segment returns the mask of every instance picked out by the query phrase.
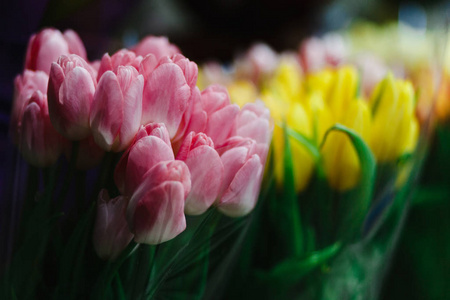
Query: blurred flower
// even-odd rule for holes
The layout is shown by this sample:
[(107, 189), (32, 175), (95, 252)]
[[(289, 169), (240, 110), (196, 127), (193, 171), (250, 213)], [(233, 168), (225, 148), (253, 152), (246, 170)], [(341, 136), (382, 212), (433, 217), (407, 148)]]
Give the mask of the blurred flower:
[(139, 243), (152, 244), (160, 244), (175, 237), (183, 231), (186, 227), (186, 222), (184, 212), (184, 208), (185, 200), (190, 191), (191, 183), (189, 170), (184, 162), (177, 160), (159, 162), (146, 173), (140, 185), (131, 197), (127, 210), (127, 220), (132, 232), (135, 234), (135, 241)]
[(46, 167), (55, 163), (61, 153), (64, 140), (54, 129), (50, 121), (47, 102), (47, 96), (37, 89), (23, 106), (21, 121), (19, 141), (18, 144), (19, 150), (28, 162), (33, 165), (39, 167)]
[(63, 35), (58, 29), (47, 28), (40, 31), (39, 33), (32, 35), (28, 43), (26, 56), (25, 69), (34, 70), (42, 70), (48, 74), (50, 72), (51, 64), (56, 61), (62, 55), (76, 54), (87, 60), (86, 51), (82, 42), (78, 35), (73, 30), (66, 30)]
[(415, 113), (415, 99), (414, 90), (412, 84), (407, 81), (395, 80), (392, 74), (388, 74), (386, 78), (378, 84), (373, 93), (370, 102), (373, 118), (372, 138), (369, 143), (377, 160), (383, 162), (396, 160), (403, 154), (412, 152), (415, 148), (419, 133), (419, 125)]
[(53, 125), (57, 131), (70, 140), (82, 140), (90, 135), (89, 117), (91, 105), (97, 84), (95, 77), (95, 72), (89, 64), (85, 60), (78, 56), (73, 54), (68, 56), (61, 56), (56, 63), (52, 63), (50, 74), (48, 90), (49, 111), (51, 120)]
[(91, 107), (90, 120), (91, 129), (95, 140), (100, 147), (105, 150), (118, 152), (124, 150), (131, 143), (137, 132), (141, 123), (142, 107), (142, 97), (144, 82), (143, 76), (132, 66), (119, 66), (116, 72), (110, 71), (106, 71), (99, 80)]
[(165, 56), (171, 57), (176, 54), (181, 54), (181, 52), (176, 45), (170, 43), (167, 37), (146, 36), (141, 41), (131, 49), (138, 55), (144, 57), (149, 54), (153, 54), (157, 60)]
[(119, 196), (111, 200), (106, 189), (104, 189), (99, 192), (97, 203), (97, 213), (93, 231), (93, 243), (95, 251), (100, 258), (106, 260), (115, 260), (130, 242), (133, 238), (133, 234), (129, 230), (125, 215), (128, 202), (128, 198), (123, 196)]

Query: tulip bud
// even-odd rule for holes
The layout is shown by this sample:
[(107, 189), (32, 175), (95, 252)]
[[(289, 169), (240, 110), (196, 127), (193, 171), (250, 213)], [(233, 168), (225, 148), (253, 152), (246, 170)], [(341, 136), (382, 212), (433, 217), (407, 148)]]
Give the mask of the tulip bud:
[(84, 59), (86, 59), (86, 51), (82, 42), (78, 35), (73, 30), (66, 30), (63, 35), (58, 29), (46, 28), (31, 37), (28, 44), (26, 55), (25, 69), (34, 70), (40, 70), (49, 73), (51, 68), (51, 64), (56, 61), (62, 55), (76, 54), (80, 56)]
[(116, 167), (114, 177), (115, 183), (122, 195), (131, 196), (142, 181), (145, 173), (158, 163), (164, 161), (174, 160), (174, 155), (168, 138), (169, 134), (164, 124), (151, 123), (145, 126), (141, 126), (134, 141), (123, 155)]
[(140, 185), (133, 194), (127, 209), (127, 219), (130, 227), (135, 236), (135, 241), (139, 243), (152, 244), (159, 244), (174, 238), (186, 228), (186, 222), (184, 214), (184, 205), (186, 197), (190, 190), (190, 177), (188, 167), (181, 161), (164, 161), (156, 165), (146, 173)]
[(234, 121), (239, 112), (239, 106), (235, 104), (231, 104), (228, 93), (225, 87), (218, 85), (211, 85), (202, 92), (201, 96), (202, 106), (207, 116), (207, 121), (204, 133), (210, 137), (216, 145), (222, 144), (232, 135), (234, 127)]
[(97, 213), (93, 233), (93, 243), (95, 251), (100, 258), (106, 260), (115, 260), (131, 241), (133, 236), (128, 227), (125, 216), (128, 199), (127, 197), (121, 196), (111, 199), (110, 198), (107, 191), (104, 189), (99, 192), (97, 207)]
[(327, 104), (329, 105), (330, 109), (335, 117), (335, 122), (341, 122), (341, 121), (350, 105), (350, 102), (356, 99), (358, 90), (357, 91), (359, 78), (357, 71), (352, 67), (346, 66), (348, 67), (342, 67), (336, 70), (336, 71), (331, 82), (331, 85), (326, 98)]
[(111, 58), (108, 53), (105, 53), (102, 58), (100, 64), (98, 68), (97, 81), (99, 81), (103, 74), (107, 71), (113, 71), (116, 75), (118, 72), (118, 68), (121, 66), (133, 66), (137, 71), (142, 60), (142, 56), (138, 56), (133, 52), (126, 49), (123, 49), (116, 52)]
[(124, 150), (132, 141), (140, 127), (140, 120), (142, 112), (142, 95), (144, 83), (142, 75), (139, 75), (136, 69), (130, 66), (119, 66), (116, 73), (107, 70), (101, 77), (98, 83), (91, 109), (90, 122), (92, 133), (97, 144), (104, 150), (118, 152)]
[(226, 215), (233, 217), (238, 217), (246, 215), (255, 207), (258, 195), (263, 172), (263, 167), (265, 162), (262, 162), (259, 156), (255, 152), (255, 142), (249, 146), (242, 146), (230, 149), (223, 154), (221, 158), (224, 168), (224, 177), (221, 190), (220, 197), (217, 204), (219, 210)]
[(176, 54), (182, 54), (176, 45), (170, 43), (167, 37), (148, 36), (143, 39), (134, 47), (131, 49), (138, 55), (144, 57), (149, 54), (154, 55), (157, 60), (158, 60), (164, 56), (170, 57)]
[(395, 80), (391, 74), (389, 74), (375, 89), (370, 102), (372, 108), (373, 122), (373, 129), (370, 144), (376, 158), (381, 162), (394, 161), (403, 154), (414, 149), (418, 138), (418, 122), (415, 115), (414, 102), (414, 91), (411, 83), (407, 81)]
[(90, 132), (89, 119), (90, 109), (97, 83), (95, 77), (95, 72), (87, 62), (77, 55), (70, 55), (68, 56), (61, 56), (56, 63), (52, 63), (50, 74), (48, 90), (49, 111), (51, 120), (53, 125), (57, 131), (70, 140), (80, 140), (89, 136)]
[(18, 146), (21, 153), (30, 164), (39, 167), (46, 167), (54, 164), (59, 157), (62, 151), (63, 138), (54, 130), (49, 118), (47, 102), (47, 96), (37, 89), (23, 106)]
[(184, 114), (189, 104), (189, 101), (197, 79), (197, 65), (180, 55), (176, 55), (171, 58), (163, 57), (156, 63), (156, 59), (152, 54), (148, 54), (143, 60), (140, 66), (140, 73), (144, 75), (145, 83), (143, 96), (142, 117), (141, 123), (145, 124), (153, 122), (161, 122), (165, 124), (171, 138), (174, 138), (178, 131)]
[(181, 160), (185, 162), (189, 169), (191, 176), (192, 186), (191, 191), (186, 200), (185, 207), (185, 213), (189, 215), (199, 215), (206, 211), (215, 201), (219, 193), (222, 184), (224, 168), (219, 155), (215, 149), (213, 141), (203, 133), (197, 133), (191, 132), (185, 139), (181, 146), (177, 156), (177, 160)]
[(10, 133), (12, 137), (14, 144), (18, 145), (20, 139), (22, 118), (24, 105), (28, 102), (30, 98), (36, 91), (40, 91), (42, 94), (47, 95), (48, 76), (45, 72), (41, 71), (35, 71), (25, 70), (23, 74), (16, 77), (14, 81), (15, 88), (14, 93), (10, 123)]
[[(341, 132), (331, 132), (328, 136), (321, 150), (324, 169), (330, 186), (340, 191), (345, 191), (354, 187), (358, 182), (360, 178), (361, 169), (358, 155), (351, 141), (347, 135)], [(371, 120), (370, 112), (366, 103), (362, 100), (352, 100), (344, 118), (342, 124), (360, 134), (363, 139), (367, 141), (370, 140)]]

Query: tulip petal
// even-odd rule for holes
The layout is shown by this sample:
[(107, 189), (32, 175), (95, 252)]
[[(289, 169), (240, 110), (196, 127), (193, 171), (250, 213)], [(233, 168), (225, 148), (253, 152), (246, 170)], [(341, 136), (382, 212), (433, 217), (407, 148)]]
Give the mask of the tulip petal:
[(253, 155), (242, 167), (236, 174), (228, 188), (224, 193), (221, 198), (218, 205), (218, 209), (226, 215), (233, 217), (238, 217), (246, 215), (255, 207), (258, 195), (260, 185), (263, 166), (258, 155)]
[[(89, 73), (86, 69), (79, 67), (75, 67), (72, 71), (67, 74), (63, 82), (59, 91), (59, 116), (55, 117), (60, 120), (53, 126), (68, 138), (74, 140), (79, 140), (85, 138), (90, 134), (89, 123), (89, 116), (90, 108), (95, 90), (94, 84)], [(52, 114), (52, 123), (55, 116)]]
[(219, 110), (208, 116), (208, 121), (206, 127), (205, 133), (210, 137), (211, 137), (215, 144), (219, 145), (225, 142), (230, 135), (233, 129), (234, 125), (234, 121), (236, 117), (240, 110), (238, 105), (234, 104), (233, 105), (229, 105)]
[(152, 245), (159, 244), (174, 238), (186, 228), (186, 222), (184, 214), (184, 193), (182, 183), (174, 181), (168, 181), (150, 190), (143, 184), (131, 198), (130, 203), (136, 203), (133, 210), (133, 205), (129, 205), (127, 212), (129, 223), (135, 234), (135, 241), (139, 243), (151, 244)]
[(233, 179), (236, 174), (239, 170), (244, 164), (247, 158), (249, 151), (247, 147), (237, 147), (229, 150), (224, 153), (221, 157), (222, 163), (224, 167), (224, 175), (222, 185), (222, 192), (229, 186)]
[(192, 181), (191, 191), (186, 199), (185, 208), (186, 215), (198, 215), (206, 211), (215, 201), (219, 193), (223, 179), (224, 173), (224, 168), (221, 160), (217, 152), (211, 146), (201, 146), (192, 150), (189, 154), (185, 162), (188, 167), (191, 174), (191, 183)]
[(179, 66), (172, 63), (167, 63), (161, 65), (154, 70), (148, 78), (144, 90), (143, 102), (142, 123), (159, 122), (165, 123), (168, 131), (171, 138), (173, 138), (177, 132), (184, 112), (185, 112), (191, 94), (190, 89)]
[(128, 161), (125, 174), (126, 172), (124, 195), (131, 195), (143, 180), (144, 174), (159, 162), (169, 160), (174, 160), (173, 150), (162, 140), (153, 136), (148, 136), (139, 140), (133, 145), (128, 157)]
[(92, 105), (90, 122), (92, 133), (97, 144), (106, 151), (110, 151), (115, 139), (118, 134), (123, 121), (123, 95), (115, 74), (111, 71), (107, 71), (102, 76), (98, 84)]
[(86, 51), (83, 42), (75, 31), (68, 29), (63, 34), (64, 37), (68, 45), (70, 53), (75, 54), (81, 57), (86, 60), (87, 58)]
[(120, 151), (124, 149), (129, 146), (139, 129), (141, 120), (142, 110), (142, 96), (144, 84), (144, 80), (142, 75), (138, 75), (131, 83), (128, 89), (123, 91), (124, 98), (123, 99), (123, 122), (120, 128), (120, 145), (118, 149), (115, 149), (115, 151)]

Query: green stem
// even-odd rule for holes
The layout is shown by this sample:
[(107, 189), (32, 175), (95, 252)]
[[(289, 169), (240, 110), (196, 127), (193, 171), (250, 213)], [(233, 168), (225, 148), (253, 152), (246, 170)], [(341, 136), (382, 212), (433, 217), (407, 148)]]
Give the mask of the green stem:
[(72, 144), (72, 150), (69, 164), (69, 168), (59, 197), (56, 205), (56, 209), (59, 211), (63, 210), (63, 206), (65, 202), (67, 194), (69, 191), (76, 166), (76, 163), (78, 155), (79, 145), (79, 141), (74, 141)]
[(136, 244), (133, 240), (122, 253), (116, 261), (112, 262), (108, 262), (101, 273), (97, 282), (94, 288), (93, 299), (104, 299), (108, 288), (110, 285), (116, 273), (123, 264), (138, 248), (140, 244)]

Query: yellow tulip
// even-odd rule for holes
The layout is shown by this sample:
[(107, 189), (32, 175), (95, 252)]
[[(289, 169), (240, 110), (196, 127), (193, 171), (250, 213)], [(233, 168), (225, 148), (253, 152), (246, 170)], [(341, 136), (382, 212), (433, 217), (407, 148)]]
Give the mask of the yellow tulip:
[[(331, 132), (327, 137), (321, 150), (323, 167), (330, 186), (340, 191), (345, 191), (354, 187), (359, 181), (361, 170), (359, 158), (356, 151), (347, 135), (341, 132)], [(349, 102), (349, 106), (342, 119), (342, 124), (352, 129), (361, 135), (364, 140), (368, 140), (370, 136), (371, 116), (367, 103), (362, 100), (354, 100)]]
[(327, 103), (329, 106), (335, 117), (335, 122), (341, 122), (341, 121), (350, 105), (350, 102), (357, 98), (357, 90), (358, 86), (359, 78), (358, 74), (355, 68), (347, 66), (338, 69), (334, 75), (328, 92), (327, 99)]
[(249, 102), (254, 102), (258, 97), (258, 92), (255, 86), (251, 81), (245, 80), (239, 80), (231, 83), (228, 87), (228, 91), (232, 102), (238, 104), (241, 108), (245, 104)]
[(372, 113), (373, 117), (372, 134), (370, 145), (375, 156), (379, 162), (385, 162), (394, 161), (399, 158), (402, 154), (413, 151), (417, 142), (419, 129), (418, 122), (415, 114), (414, 91), (412, 84), (407, 81), (395, 80), (390, 73), (385, 79), (378, 84), (371, 99)]

